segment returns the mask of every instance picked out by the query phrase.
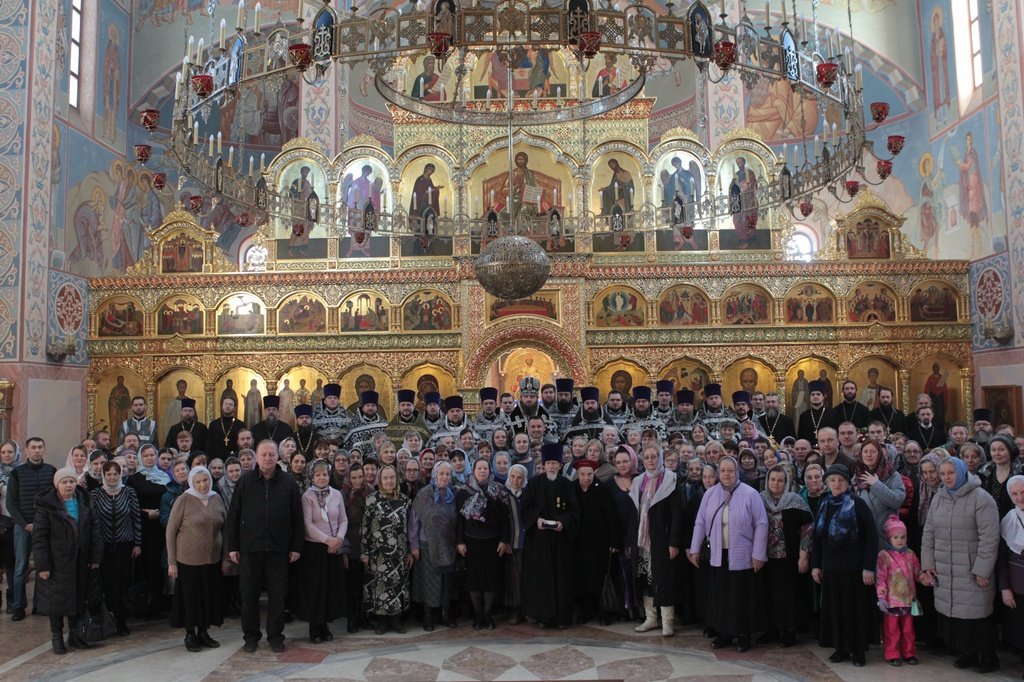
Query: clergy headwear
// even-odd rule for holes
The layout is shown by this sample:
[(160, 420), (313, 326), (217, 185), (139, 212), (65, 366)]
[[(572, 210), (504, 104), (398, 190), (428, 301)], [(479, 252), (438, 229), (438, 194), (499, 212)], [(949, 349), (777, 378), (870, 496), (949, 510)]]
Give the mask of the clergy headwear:
[(828, 386), (826, 382), (821, 380), (814, 380), (809, 382), (809, 392), (811, 393), (815, 392), (826, 393)]
[(743, 403), (750, 404), (750, 394), (746, 391), (740, 391), (735, 391), (732, 395), (732, 402), (734, 405), (738, 403)]
[(646, 386), (637, 386), (632, 388), (632, 398), (635, 400), (640, 399), (649, 401), (651, 398), (651, 391), (650, 387)]
[(398, 403), (415, 403), (415, 391), (407, 389), (401, 389), (397, 391), (397, 395)]
[(361, 405), (373, 404), (376, 405), (379, 403), (379, 394), (375, 391), (363, 391), (360, 396)]
[(704, 385), (704, 391), (705, 397), (718, 396), (722, 396), (721, 389), (721, 385), (716, 383), (713, 383)]
[(339, 384), (335, 383), (331, 383), (324, 385), (323, 390), (324, 397), (340, 397), (341, 393), (341, 388)]
[(440, 393), (435, 391), (431, 391), (424, 394), (424, 400), (425, 404), (434, 404), (441, 405), (441, 398)]
[(196, 400), (189, 398), (181, 398), (181, 408), (188, 408), (195, 409), (196, 405)]
[(671, 380), (660, 380), (656, 382), (656, 393), (667, 393), (672, 394), (674, 387), (674, 382)]
[(479, 397), (481, 401), (490, 400), (497, 400), (498, 396), (498, 392), (496, 388), (492, 387), (485, 387), (479, 390)]
[(313, 408), (311, 405), (303, 404), (299, 404), (295, 406), (294, 410), (296, 417), (307, 416), (313, 416)]
[(676, 399), (677, 403), (682, 404), (693, 404), (695, 397), (694, 391), (686, 389), (682, 389), (676, 393)]
[(445, 398), (444, 403), (445, 412), (446, 411), (457, 408), (458, 409), (463, 409), (463, 405), (464, 405), (462, 396), (458, 395), (454, 395)]
[(585, 387), (581, 387), (580, 392), (580, 397), (583, 402), (590, 400), (599, 401), (599, 389), (596, 387), (592, 387), (589, 386)]
[(992, 422), (992, 411), (987, 408), (978, 408), (973, 411), (973, 421), (985, 421)]
[(263, 398), (263, 404), (264, 408), (279, 408), (280, 404), (280, 400), (279, 396), (273, 395), (268, 395)]
[(572, 393), (574, 386), (574, 380), (570, 378), (558, 378), (555, 383), (556, 385), (556, 392), (561, 393)]
[(563, 455), (563, 446), (558, 443), (546, 443), (541, 446), (541, 453), (542, 463), (553, 461), (561, 462)]
[(540, 388), (540, 383), (538, 379), (534, 377), (526, 376), (520, 382), (520, 395), (538, 395)]

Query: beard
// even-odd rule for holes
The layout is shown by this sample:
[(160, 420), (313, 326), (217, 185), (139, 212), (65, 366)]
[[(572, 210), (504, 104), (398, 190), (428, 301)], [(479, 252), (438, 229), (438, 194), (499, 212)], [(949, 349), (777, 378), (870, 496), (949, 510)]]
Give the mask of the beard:
[(598, 421), (601, 416), (601, 412), (600, 407), (596, 409), (590, 410), (583, 409), (582, 413), (584, 420), (589, 421)]
[(980, 431), (974, 434), (974, 441), (981, 445), (987, 445), (991, 441), (992, 435), (986, 431)]
[(272, 427), (276, 425), (278, 421), (278, 417), (273, 415), (268, 414), (265, 420), (268, 426)]
[(781, 412), (776, 408), (765, 408), (765, 414), (767, 418), (773, 419), (777, 417)]
[(304, 435), (311, 433), (313, 429), (312, 424), (304, 426), (300, 424), (297, 428), (297, 432)]
[(567, 412), (571, 409), (572, 405), (570, 400), (558, 400), (557, 403), (558, 410), (563, 413)]
[(641, 411), (635, 408), (634, 408), (633, 412), (635, 416), (642, 419), (646, 418), (650, 416), (652, 411), (650, 407), (646, 411)]
[(851, 403), (855, 402), (856, 398), (856, 396), (855, 395), (851, 396), (848, 397), (844, 395), (843, 400), (847, 403)]

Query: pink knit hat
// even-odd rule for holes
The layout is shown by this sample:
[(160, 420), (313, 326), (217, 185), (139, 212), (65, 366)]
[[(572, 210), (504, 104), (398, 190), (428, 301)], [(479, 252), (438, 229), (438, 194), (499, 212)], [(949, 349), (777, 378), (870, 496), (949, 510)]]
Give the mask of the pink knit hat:
[(891, 515), (884, 523), (884, 531), (887, 538), (891, 538), (896, 533), (901, 533), (905, 535), (907, 531), (905, 524), (895, 515)]

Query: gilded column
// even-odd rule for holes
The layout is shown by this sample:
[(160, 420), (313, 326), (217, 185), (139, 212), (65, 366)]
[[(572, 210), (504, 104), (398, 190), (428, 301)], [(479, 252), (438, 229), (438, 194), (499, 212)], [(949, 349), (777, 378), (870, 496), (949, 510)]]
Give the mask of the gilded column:
[(212, 382), (205, 382), (204, 387), (206, 407), (206, 413), (204, 421), (208, 423), (212, 421), (215, 417), (215, 415), (219, 416), (219, 405), (217, 405), (215, 410), (215, 394), (216, 384)]
[(775, 392), (779, 395), (780, 408), (780, 412), (785, 413), (787, 409), (786, 400), (786, 371), (779, 371), (775, 373)]
[(909, 370), (903, 369), (899, 369), (898, 374), (900, 398), (901, 402), (900, 408), (907, 413), (911, 412), (912, 405), (910, 395), (910, 374)]
[[(145, 394), (147, 405), (147, 416), (152, 419), (156, 420), (155, 408), (156, 410), (155, 401), (156, 384), (148, 381), (145, 385)], [(163, 427), (158, 422), (158, 428)]]
[(968, 424), (973, 423), (974, 398), (973, 394), (974, 378), (974, 372), (973, 367), (968, 366), (960, 369), (961, 384), (962, 390), (963, 416), (963, 420)]
[(98, 389), (98, 385), (91, 382), (87, 386), (87, 417), (88, 429), (91, 434), (95, 427), (96, 419), (96, 400)]

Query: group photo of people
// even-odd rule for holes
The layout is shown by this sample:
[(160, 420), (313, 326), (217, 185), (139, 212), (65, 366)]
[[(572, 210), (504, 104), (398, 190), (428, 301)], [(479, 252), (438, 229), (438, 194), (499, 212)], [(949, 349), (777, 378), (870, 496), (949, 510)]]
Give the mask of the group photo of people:
[(493, 631), (516, 626), (558, 630), (589, 624), (672, 638), (678, 628), (697, 628), (711, 649), (736, 651), (814, 643), (831, 651), (829, 661), (864, 666), (873, 647), (889, 666), (915, 666), (924, 656), (945, 657), (957, 669), (988, 673), (1024, 653), (1024, 436), (977, 408), (970, 423), (937, 421), (930, 394), (918, 395), (913, 412), (896, 410), (891, 389), (879, 387), (873, 409), (859, 402), (856, 382), (842, 382), (840, 402), (829, 405), (830, 386), (819, 379), (808, 383), (808, 406), (795, 421), (785, 414), (783, 395), (703, 385), (702, 397), (667, 380), (605, 392), (562, 377), (547, 385), (528, 375), (520, 380), (517, 397), (488, 386), (477, 392), (479, 409), (470, 416), (461, 395), (397, 390), (397, 410), (366, 389), (350, 411), (341, 404), (341, 385), (326, 383), (315, 405), (295, 404), (293, 421), (282, 416), (279, 396), (264, 396), (261, 420), (249, 426), (237, 416), (236, 397), (222, 396), (218, 417), (205, 424), (197, 418), (195, 400), (181, 396), (179, 422), (157, 425), (144, 396), (131, 397), (131, 413), (116, 429), (95, 431), (68, 449), (36, 437), (0, 443), (0, 541), (7, 613), (15, 623), (34, 615), (49, 619), (54, 654), (92, 647), (105, 638), (129, 637), (140, 622), (163, 621), (179, 631), (188, 652), (220, 647), (218, 629), (237, 618), (246, 652), (285, 650), (285, 624), (304, 621), (313, 646), (360, 630), (380, 635), (451, 628)]

